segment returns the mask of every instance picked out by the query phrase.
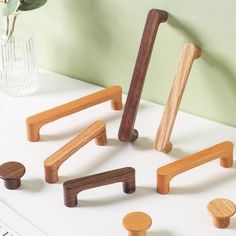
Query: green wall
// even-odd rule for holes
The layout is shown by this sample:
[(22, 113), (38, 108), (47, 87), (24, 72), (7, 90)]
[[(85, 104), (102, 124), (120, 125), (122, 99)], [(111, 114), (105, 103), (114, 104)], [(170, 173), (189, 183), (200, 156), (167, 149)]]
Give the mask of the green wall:
[(24, 14), (23, 20), (33, 26), (38, 38), (38, 60), (41, 67), (103, 86), (108, 86), (119, 83), (127, 93), (147, 13), (150, 8), (166, 9), (169, 13), (168, 22), (160, 26), (142, 97), (160, 104), (165, 104), (173, 81), (180, 54), (185, 42), (193, 42), (203, 49), (202, 57), (194, 62), (181, 107), (182, 110), (236, 127), (236, 4), (235, 0), (198, 0), (72, 0), (48, 0), (47, 5), (38, 10)]

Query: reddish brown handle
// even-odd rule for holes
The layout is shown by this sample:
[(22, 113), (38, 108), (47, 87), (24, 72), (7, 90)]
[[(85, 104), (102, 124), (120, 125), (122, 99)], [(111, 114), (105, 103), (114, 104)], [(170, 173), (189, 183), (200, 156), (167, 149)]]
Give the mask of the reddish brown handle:
[(107, 142), (107, 140), (105, 122), (103, 121), (96, 121), (86, 129), (58, 150), (44, 161), (45, 179), (48, 183), (56, 183), (58, 180), (58, 171), (60, 167), (68, 158), (82, 147), (93, 139), (95, 139), (96, 144), (99, 145), (105, 145)]
[(160, 167), (157, 171), (157, 191), (162, 194), (164, 194), (168, 193), (170, 188), (169, 184), (172, 178), (177, 175), (191, 169), (216, 159), (218, 158), (222, 159), (220, 161), (221, 166), (225, 168), (229, 168), (232, 167), (233, 163), (233, 143), (232, 143), (228, 141), (221, 143), (204, 150), (176, 161), (164, 166)]
[(42, 126), (48, 123), (52, 122), (61, 118), (67, 116), (85, 109), (92, 106), (102, 103), (106, 101), (111, 100), (112, 109), (117, 110), (122, 110), (122, 88), (119, 86), (112, 86), (112, 87), (104, 89), (100, 91), (78, 99), (51, 109), (34, 115), (27, 118), (26, 122), (27, 130), (28, 140), (33, 142), (39, 140), (40, 136), (39, 131)]
[(138, 135), (138, 131), (134, 129), (134, 126), (140, 100), (145, 79), (152, 52), (153, 47), (155, 40), (159, 24), (166, 21), (168, 17), (168, 13), (165, 11), (154, 9), (149, 11), (146, 22), (141, 42), (136, 62), (131, 82), (123, 114), (119, 130), (118, 136), (120, 140), (124, 142), (137, 140)]
[(97, 187), (115, 183), (119, 182), (123, 182), (123, 191), (128, 194), (133, 193), (135, 190), (135, 169), (131, 167), (127, 167), (119, 169), (93, 175), (80, 178), (68, 181), (67, 181), (63, 184), (64, 192), (64, 204), (68, 207), (75, 207), (77, 204), (77, 194), (82, 191), (85, 190)]

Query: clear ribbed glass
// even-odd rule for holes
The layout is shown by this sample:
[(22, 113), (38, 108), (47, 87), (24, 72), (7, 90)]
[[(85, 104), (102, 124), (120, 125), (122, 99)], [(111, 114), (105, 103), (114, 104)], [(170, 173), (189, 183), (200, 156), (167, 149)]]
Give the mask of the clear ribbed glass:
[(9, 40), (6, 39), (6, 37), (1, 37), (0, 46), (0, 87), (3, 92), (9, 95), (16, 96), (22, 96), (27, 95), (32, 93), (38, 89), (39, 85), (36, 73), (37, 71), (35, 60), (35, 41), (34, 36), (31, 32), (24, 29), (17, 24), (15, 30), (13, 34)]

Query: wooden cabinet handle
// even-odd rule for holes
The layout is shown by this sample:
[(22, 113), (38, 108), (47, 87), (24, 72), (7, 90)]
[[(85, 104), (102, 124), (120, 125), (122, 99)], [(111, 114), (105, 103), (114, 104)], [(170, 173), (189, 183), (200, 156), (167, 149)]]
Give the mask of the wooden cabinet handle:
[(39, 131), (42, 126), (46, 124), (80, 111), (92, 106), (111, 100), (111, 105), (112, 109), (117, 110), (122, 110), (122, 88), (119, 86), (113, 86), (108, 88), (107, 88), (100, 91), (64, 104), (43, 112), (34, 115), (27, 118), (26, 123), (28, 140), (33, 142), (39, 140), (40, 136)]
[(64, 162), (73, 154), (90, 141), (95, 138), (95, 141), (97, 145), (105, 145), (107, 142), (106, 130), (104, 121), (97, 121), (94, 123), (70, 141), (65, 145), (58, 150), (44, 161), (45, 179), (48, 183), (56, 183), (58, 180), (58, 172), (59, 168), (62, 164)]
[(25, 173), (25, 169), (24, 165), (18, 162), (14, 162), (10, 161), (12, 162), (7, 162), (1, 165), (0, 166), (0, 178), (4, 180), (4, 184), (7, 189), (13, 190), (19, 188), (21, 185), (21, 179), (22, 177)]
[(220, 165), (225, 168), (229, 168), (232, 167), (233, 163), (233, 143), (226, 141), (194, 154), (190, 156), (188, 156), (182, 159), (161, 167), (157, 170), (157, 191), (162, 194), (164, 194), (168, 193), (170, 188), (169, 184), (172, 178), (177, 175), (191, 169), (216, 159), (220, 157)]
[(111, 184), (121, 182), (123, 182), (123, 191), (128, 194), (133, 193), (135, 190), (135, 169), (131, 167), (127, 167), (119, 169), (93, 175), (67, 181), (63, 184), (64, 194), (64, 204), (68, 207), (75, 207), (77, 204), (77, 194), (82, 191), (85, 190), (97, 187)]
[(172, 144), (170, 142), (170, 138), (176, 117), (183, 95), (184, 91), (191, 69), (194, 60), (200, 57), (201, 53), (201, 49), (197, 47), (191, 43), (187, 43), (184, 48), (183, 52), (181, 56), (176, 76), (166, 105), (164, 111), (159, 128), (158, 129), (154, 146), (156, 150), (166, 153), (170, 152), (172, 148)]
[(165, 11), (154, 9), (149, 11), (146, 22), (141, 42), (133, 74), (125, 106), (122, 118), (120, 125), (118, 136), (120, 140), (124, 142), (137, 140), (138, 136), (138, 131), (134, 129), (134, 126), (140, 100), (145, 79), (152, 52), (153, 47), (155, 40), (158, 28), (161, 23), (167, 21), (168, 13)]

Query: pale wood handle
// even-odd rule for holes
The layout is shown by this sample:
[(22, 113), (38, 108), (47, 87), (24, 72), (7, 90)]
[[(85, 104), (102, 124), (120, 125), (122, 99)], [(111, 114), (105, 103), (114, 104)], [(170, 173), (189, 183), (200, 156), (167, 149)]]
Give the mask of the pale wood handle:
[(117, 110), (122, 110), (122, 88), (119, 86), (113, 86), (108, 88), (107, 88), (100, 91), (64, 104), (43, 112), (34, 115), (27, 118), (26, 123), (28, 140), (33, 142), (39, 140), (40, 136), (39, 131), (42, 126), (46, 124), (80, 111), (92, 106), (111, 100), (112, 109)]
[(156, 9), (151, 9), (148, 14), (138, 54), (129, 90), (122, 118), (120, 125), (118, 136), (120, 141), (124, 142), (137, 140), (138, 136), (138, 131), (134, 127), (136, 116), (138, 109), (145, 80), (146, 75), (151, 57), (152, 52), (157, 32), (159, 26), (162, 22), (166, 22), (168, 17), (168, 12)]
[(64, 202), (67, 207), (75, 207), (77, 204), (77, 196), (79, 192), (89, 189), (97, 187), (115, 183), (119, 182), (123, 182), (123, 191), (128, 194), (133, 193), (135, 190), (135, 169), (131, 167), (127, 167), (119, 169), (93, 175), (67, 181), (63, 184), (64, 194)]
[(97, 145), (105, 145), (107, 142), (107, 140), (105, 122), (103, 121), (97, 121), (83, 131), (69, 142), (49, 157), (44, 161), (45, 179), (48, 183), (56, 183), (58, 180), (58, 172), (59, 168), (62, 164), (64, 162), (73, 154), (90, 141), (95, 138), (95, 141)]
[(158, 129), (154, 145), (155, 149), (162, 152), (168, 153), (172, 149), (172, 145), (170, 142), (170, 138), (176, 117), (178, 111), (180, 106), (184, 91), (191, 69), (194, 60), (200, 57), (201, 53), (201, 49), (197, 47), (191, 43), (187, 43), (184, 48), (183, 52), (181, 56), (178, 68), (168, 100), (164, 110), (160, 125)]
[(226, 141), (194, 154), (190, 156), (188, 156), (180, 160), (178, 160), (167, 165), (161, 167), (157, 169), (157, 190), (159, 193), (164, 194), (168, 193), (170, 188), (169, 184), (172, 178), (177, 175), (184, 172), (201, 165), (216, 159), (220, 157), (220, 165), (225, 168), (229, 168), (232, 167), (233, 163), (233, 143)]

